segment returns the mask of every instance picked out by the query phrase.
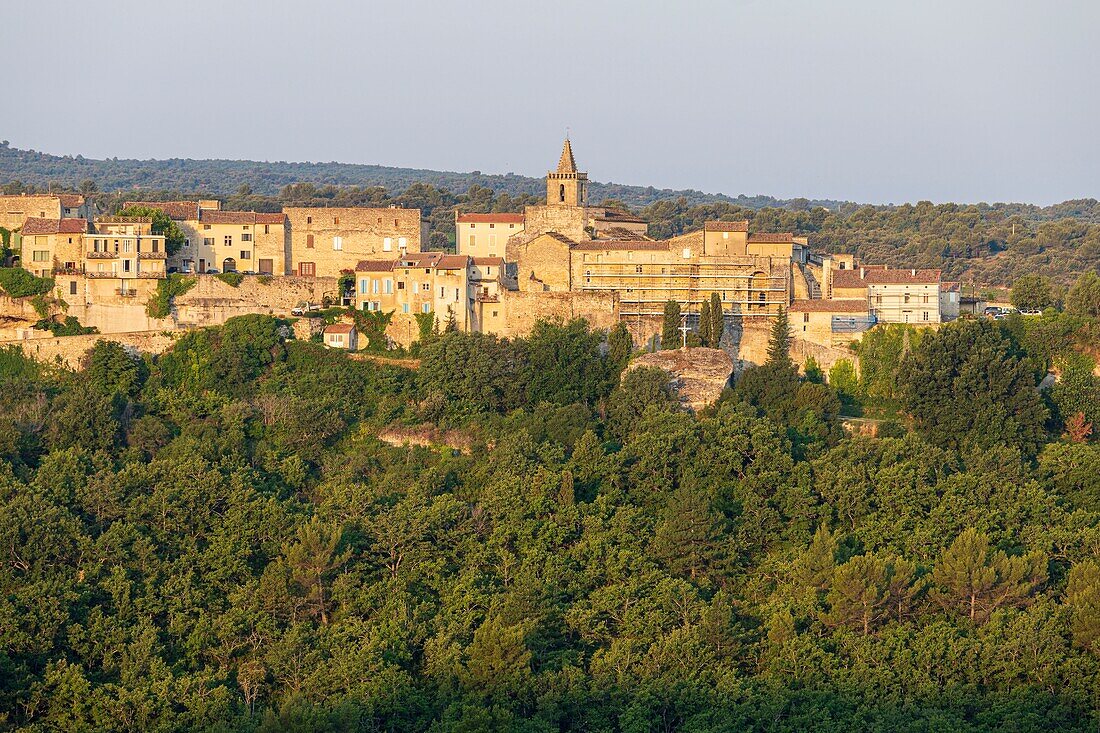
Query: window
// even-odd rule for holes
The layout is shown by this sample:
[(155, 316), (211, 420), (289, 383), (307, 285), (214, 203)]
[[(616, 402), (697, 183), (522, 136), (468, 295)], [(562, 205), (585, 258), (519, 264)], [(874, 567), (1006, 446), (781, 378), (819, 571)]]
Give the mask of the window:
[(910, 294), (905, 292), (904, 297), (904, 303), (908, 304), (910, 301)]
[(929, 318), (929, 312), (927, 311), (923, 311), (923, 320), (928, 322)]
[(491, 229), (495, 227), (495, 225), (494, 223), (490, 223), (489, 226), (490, 230)]
[(251, 252), (247, 250), (240, 251), (240, 255), (239, 259), (244, 260), (251, 260)]
[(211, 229), (211, 225), (207, 224), (206, 223), (203, 227), (204, 230), (209, 230)]
[(641, 265), (637, 265), (635, 268), (635, 273), (638, 274), (642, 274), (643, 269)]
[(127, 273), (131, 272), (131, 260), (123, 260), (123, 271)]
[(48, 261), (49, 257), (49, 252), (44, 250), (35, 250), (32, 254), (32, 261), (37, 262), (44, 262)]
[(425, 303), (423, 304), (422, 305), (422, 313), (429, 313), (431, 312), (431, 308), (429, 303)]
[(133, 240), (126, 239), (123, 243), (123, 253), (131, 253), (133, 245)]
[(338, 236), (333, 236), (333, 249), (336, 251), (342, 251), (342, 237)]
[(409, 305), (408, 303), (404, 303), (403, 305), (402, 303), (402, 313), (407, 314), (409, 313)]
[(314, 248), (314, 234), (308, 234), (306, 238), (306, 248)]
[(468, 246), (471, 251), (475, 248), (475, 243), (476, 239), (474, 234), (470, 234), (468, 238)]
[(315, 263), (311, 262), (301, 262), (299, 265), (299, 274), (302, 276), (308, 276), (310, 277), (315, 276)]
[(337, 217), (333, 217), (333, 225), (338, 225), (339, 223), (339, 218)]
[(426, 282), (422, 284), (422, 292), (430, 292), (431, 288), (430, 283)]
[(684, 248), (682, 252), (682, 257), (686, 259), (691, 258), (692, 254), (692, 252), (690, 248)]
[(810, 319), (809, 317), (809, 313), (807, 312), (803, 314), (803, 321), (804, 323), (808, 323)]
[(270, 233), (270, 229), (269, 225), (264, 224), (264, 234), (268, 234)]
[(379, 301), (373, 301), (372, 304), (372, 309), (375, 311), (379, 311), (381, 310), (380, 303)]
[(379, 281), (375, 279), (372, 279), (371, 284), (371, 290), (372, 294), (379, 294)]
[(249, 233), (242, 233), (241, 237), (241, 241), (243, 242), (247, 242), (252, 241), (252, 235)]
[(383, 239), (383, 251), (387, 252), (392, 251), (392, 238), (387, 237)]
[(306, 221), (307, 225), (310, 224), (312, 224), (312, 218), (311, 216), (307, 216)]
[(214, 239), (212, 238), (204, 238), (203, 240), (204, 246), (213, 247), (214, 245)]
[[(514, 223), (510, 223), (509, 226), (509, 228), (514, 228)], [(495, 316), (495, 311), (494, 314)]]
[(498, 316), (498, 311), (494, 310), (491, 312), (493, 318), (499, 317)]
[(398, 246), (402, 249), (407, 248), (407, 237), (398, 237)]
[(224, 245), (227, 246), (232, 246), (233, 240), (232, 235), (225, 235), (224, 238)]
[(401, 290), (405, 289), (405, 282), (403, 281), (398, 281), (397, 284), (397, 290)]
[(923, 303), (926, 304), (929, 302), (929, 297), (928, 295), (924, 295), (923, 298)]
[(69, 291), (70, 295), (77, 295), (77, 283), (75, 280), (70, 282), (70, 286)]
[(364, 296), (367, 292), (369, 280), (368, 278), (361, 278), (359, 281), (359, 293)]
[(388, 278), (383, 281), (383, 292), (386, 294), (393, 294), (393, 280)]

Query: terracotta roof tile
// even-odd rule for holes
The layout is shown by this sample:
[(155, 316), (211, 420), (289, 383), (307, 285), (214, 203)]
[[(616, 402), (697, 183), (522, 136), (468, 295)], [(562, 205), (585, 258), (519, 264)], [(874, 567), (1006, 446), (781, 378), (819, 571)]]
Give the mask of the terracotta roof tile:
[(58, 194), (58, 198), (62, 207), (65, 208), (77, 208), (83, 205), (85, 201), (84, 197), (79, 194)]
[(481, 266), (504, 266), (505, 262), (503, 258), (497, 257), (472, 257), (471, 259), (474, 265)]
[(457, 217), (458, 223), (525, 223), (525, 216), (521, 213), (460, 213)]
[(834, 288), (858, 288), (872, 285), (913, 283), (918, 284), (928, 284), (940, 282), (941, 270), (901, 269), (873, 269), (863, 268), (862, 278), (860, 269), (847, 270), (834, 272), (832, 276), (832, 284)]
[(364, 260), (358, 262), (355, 268), (356, 272), (380, 272), (391, 271), (395, 265), (395, 261), (385, 260)]
[(204, 223), (217, 224), (256, 224), (260, 223), (271, 224), (283, 224), (285, 220), (285, 215), (281, 213), (263, 213), (240, 211), (208, 210), (201, 210), (200, 220)]
[(469, 265), (470, 258), (466, 255), (443, 255), (435, 266), (439, 269), (451, 270), (466, 269)]
[(87, 220), (72, 218), (58, 219), (31, 217), (26, 219), (21, 232), (24, 236), (33, 235), (64, 234), (82, 234), (87, 232)]
[(354, 329), (354, 325), (343, 323), (337, 323), (327, 326), (324, 330), (324, 334), (350, 334)]
[(847, 313), (868, 313), (868, 305), (866, 300), (856, 300), (814, 299), (812, 300), (796, 300), (791, 303), (789, 310), (795, 312), (824, 312)]
[(742, 220), (740, 221), (713, 221), (705, 222), (704, 227), (704, 231), (733, 232), (748, 232), (749, 220)]

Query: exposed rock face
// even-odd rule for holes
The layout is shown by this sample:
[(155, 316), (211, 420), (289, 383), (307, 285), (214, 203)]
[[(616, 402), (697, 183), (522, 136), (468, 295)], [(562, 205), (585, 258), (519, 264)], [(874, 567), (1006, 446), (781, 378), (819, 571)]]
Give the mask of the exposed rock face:
[(632, 360), (627, 369), (642, 367), (655, 367), (663, 369), (670, 374), (672, 383), (678, 388), (682, 402), (693, 411), (698, 411), (716, 401), (728, 383), (734, 369), (734, 362), (724, 350), (710, 348), (688, 348), (647, 353)]

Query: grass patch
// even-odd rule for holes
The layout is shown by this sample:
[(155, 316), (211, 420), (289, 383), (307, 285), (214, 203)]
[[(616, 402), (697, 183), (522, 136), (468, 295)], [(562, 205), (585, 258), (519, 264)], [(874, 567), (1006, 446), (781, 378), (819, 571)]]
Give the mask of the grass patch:
[(50, 278), (40, 278), (20, 267), (14, 268), (0, 268), (0, 289), (13, 298), (19, 298), (47, 294), (54, 288), (54, 280)]
[(174, 272), (158, 282), (156, 293), (150, 299), (146, 305), (146, 312), (152, 318), (160, 319), (168, 317), (171, 312), (172, 303), (174, 298), (185, 293), (195, 285), (197, 280), (191, 277), (186, 277)]
[(235, 288), (239, 287), (245, 276), (239, 273), (228, 272), (226, 273), (220, 273), (214, 276), (217, 279)]

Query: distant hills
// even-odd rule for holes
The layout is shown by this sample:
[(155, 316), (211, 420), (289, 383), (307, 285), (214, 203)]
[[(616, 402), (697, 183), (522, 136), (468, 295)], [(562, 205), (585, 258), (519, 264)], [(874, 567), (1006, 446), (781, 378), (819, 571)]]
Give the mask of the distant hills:
[[(40, 189), (50, 186), (77, 189), (83, 181), (93, 180), (101, 192), (142, 189), (230, 195), (246, 184), (256, 194), (271, 196), (278, 195), (285, 186), (297, 183), (344, 186), (381, 186), (396, 194), (418, 182), (459, 193), (478, 185), (514, 197), (525, 195), (543, 196), (545, 189), (544, 179), (510, 174), (487, 174), (476, 171), (467, 173), (332, 162), (264, 162), (244, 160), (189, 159), (145, 160), (112, 158), (102, 159), (56, 155), (11, 147), (5, 140), (0, 146), (0, 182), (17, 181)], [(660, 189), (650, 186), (592, 182), (590, 186), (590, 201), (616, 199), (633, 208), (643, 208), (657, 201), (684, 197), (689, 204), (730, 203), (749, 208), (786, 207), (794, 202), (766, 196), (731, 196), (691, 190)], [(798, 199), (798, 205), (836, 208), (842, 201)]]

